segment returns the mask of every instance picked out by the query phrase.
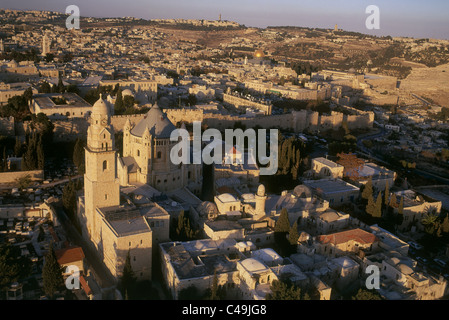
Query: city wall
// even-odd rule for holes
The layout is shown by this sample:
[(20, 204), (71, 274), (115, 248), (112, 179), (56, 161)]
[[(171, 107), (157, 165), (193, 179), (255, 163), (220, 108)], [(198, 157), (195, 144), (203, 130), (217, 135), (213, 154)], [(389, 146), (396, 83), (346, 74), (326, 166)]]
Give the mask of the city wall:
[(31, 180), (34, 181), (42, 181), (44, 178), (44, 174), (43, 170), (34, 170), (30, 171), (24, 171), (8, 172), (4, 172), (0, 173), (0, 184), (4, 184), (15, 183), (17, 179), (24, 177), (28, 175), (29, 175)]
[[(302, 132), (306, 129), (313, 131), (322, 130), (337, 129), (341, 127), (343, 121), (347, 121), (349, 129), (368, 128), (372, 128), (374, 119), (374, 114), (370, 112), (364, 112), (358, 111), (359, 114), (349, 115), (338, 112), (334, 112), (330, 115), (320, 115), (316, 112), (304, 110), (291, 112), (287, 114), (253, 117), (243, 117), (231, 115), (224, 115), (212, 113), (205, 113), (200, 109), (165, 109), (167, 116), (175, 125), (179, 122), (191, 123), (194, 121), (199, 121), (211, 128), (215, 128), (221, 130), (234, 128), (235, 122), (240, 122), (247, 128), (259, 127), (264, 129), (277, 128), (284, 130), (290, 130), (296, 132)], [(76, 118), (71, 120), (57, 120), (53, 121), (55, 128), (54, 141), (72, 141), (78, 138), (86, 138), (89, 124), (86, 119)], [(111, 124), (115, 132), (121, 132), (123, 129), (128, 118), (132, 126), (136, 125), (144, 117), (144, 113), (138, 115), (120, 115), (111, 117)], [(30, 125), (30, 122), (16, 123), (16, 135), (24, 135), (27, 129)]]

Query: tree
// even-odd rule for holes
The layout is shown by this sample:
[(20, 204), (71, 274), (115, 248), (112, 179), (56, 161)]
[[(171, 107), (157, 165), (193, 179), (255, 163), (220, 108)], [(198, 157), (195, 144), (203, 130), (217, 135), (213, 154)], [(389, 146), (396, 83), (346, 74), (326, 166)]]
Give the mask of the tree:
[(37, 169), (42, 170), (44, 169), (45, 161), (44, 149), (43, 148), (42, 136), (40, 136), (36, 149), (37, 161)]
[(301, 300), (301, 289), (295, 286), (291, 283), (278, 280), (274, 280), (271, 285), (270, 287), (271, 291), (271, 293), (267, 294), (266, 299), (267, 300)]
[(443, 221), (442, 226), (442, 232), (447, 234), (448, 232), (449, 234), (449, 218), (447, 213), (446, 216)]
[(123, 98), (122, 91), (120, 88), (117, 93), (116, 100), (114, 106), (114, 113), (116, 114), (120, 114), (124, 112), (125, 110)]
[(58, 93), (62, 93), (66, 92), (66, 87), (64, 85), (61, 77), (59, 77), (58, 84), (56, 88), (56, 89)]
[(55, 252), (53, 247), (53, 243), (51, 243), (50, 247), (45, 257), (45, 262), (42, 270), (43, 286), (44, 291), (47, 296), (51, 299), (53, 299), (58, 291), (62, 290), (64, 286), (63, 274), (63, 270), (59, 264), (57, 260)]
[(78, 172), (82, 174), (85, 170), (85, 163), (84, 165), (85, 160), (84, 145), (85, 145), (84, 141), (78, 138), (75, 143), (73, 154), (73, 161), (75, 165), (78, 169)]
[(401, 197), (400, 202), (398, 208), (398, 213), (399, 215), (403, 215), (404, 205), (404, 199), (405, 198)]
[(424, 214), (423, 219), (422, 217), (421, 223), (425, 228), (425, 230), (428, 234), (433, 235), (438, 228), (439, 217), (437, 213), (433, 210), (428, 210), (428, 212)]
[(37, 141), (37, 137), (35, 133), (33, 133), (31, 137), (28, 138), (27, 145), (27, 149), (24, 155), (23, 154), (22, 165), (22, 170), (24, 171), (35, 170), (37, 167), (37, 156), (36, 151)]
[(51, 87), (49, 83), (47, 82), (43, 82), (41, 86), (40, 85), (39, 93), (51, 93)]
[(33, 95), (33, 92), (31, 87), (29, 87), (24, 91), (23, 96), (28, 104), (29, 103), (30, 103), (32, 99)]
[(336, 162), (344, 167), (344, 176), (352, 179), (356, 179), (359, 177), (359, 173), (360, 169), (364, 164), (363, 160), (358, 158), (355, 154), (339, 153), (337, 155), (340, 159)]
[(383, 201), (382, 194), (380, 191), (379, 193), (375, 203), (375, 209), (373, 213), (373, 217), (377, 218), (381, 218), (382, 216), (382, 203)]
[(31, 183), (31, 176), (29, 175), (24, 175), (26, 176), (22, 176), (16, 179), (16, 184), (19, 189), (24, 189), (28, 187)]
[(16, 136), (16, 139), (14, 147), (14, 153), (16, 157), (21, 157), (22, 155), (22, 142), (21, 144), (20, 140), (18, 136)]
[(398, 207), (396, 195), (395, 193), (392, 193), (390, 197), (388, 205), (393, 208), (394, 208)]
[(372, 198), (373, 193), (372, 178), (370, 177), (368, 181), (364, 186), (362, 193), (362, 195), (361, 195), (363, 199), (368, 200), (371, 195)]
[(376, 205), (375, 203), (372, 195), (370, 195), (367, 200), (366, 211), (370, 216), (374, 217), (376, 209)]
[(296, 220), (291, 228), (290, 227), (289, 234), (289, 239), (288, 237), (289, 242), (292, 246), (296, 246), (298, 241), (299, 236), (298, 229), (298, 225)]
[(54, 54), (50, 53), (47, 53), (45, 57), (46, 58), (44, 58), (47, 63), (52, 62), (54, 59)]
[(275, 225), (275, 227), (274, 231), (280, 233), (288, 233), (290, 230), (290, 222), (288, 216), (288, 212), (286, 208), (283, 208), (281, 211), (280, 216)]
[(386, 182), (384, 194), (385, 199), (384, 203), (386, 207), (387, 206), (389, 205), (389, 196), (390, 198), (389, 192), (390, 194), (389, 190), (389, 186), (388, 179)]
[(131, 265), (130, 250), (128, 250), (128, 251), (123, 269), (123, 272), (121, 277), (120, 278), (121, 291), (123, 296), (127, 295), (133, 297), (133, 291), (135, 287), (136, 282), (136, 278), (134, 274), (134, 272)]
[(31, 270), (31, 263), (29, 259), (24, 257), (20, 255), (20, 249), (18, 246), (14, 246), (8, 243), (2, 243), (0, 246), (0, 291), (6, 290), (10, 284), (28, 276)]
[(215, 269), (211, 290), (210, 300), (219, 300), (218, 293), (218, 279), (217, 274)]
[(373, 290), (369, 290), (362, 288), (358, 290), (358, 291), (352, 298), (352, 300), (383, 300), (379, 293), (377, 291)]

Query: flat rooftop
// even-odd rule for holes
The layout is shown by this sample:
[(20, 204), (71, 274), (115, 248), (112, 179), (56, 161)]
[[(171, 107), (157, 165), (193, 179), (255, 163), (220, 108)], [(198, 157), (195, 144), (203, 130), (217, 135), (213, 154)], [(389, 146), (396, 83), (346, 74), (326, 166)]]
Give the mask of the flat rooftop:
[(136, 217), (138, 218), (123, 220), (116, 220), (108, 221), (111, 226), (116, 232), (120, 236), (124, 236), (143, 233), (150, 232), (152, 231), (147, 224), (144, 217)]
[(329, 167), (333, 168), (342, 167), (344, 167), (343, 166), (325, 158), (321, 157), (317, 158), (312, 159), (312, 161), (314, 161), (322, 163)]
[[(75, 108), (92, 108), (92, 106), (78, 95), (74, 93), (53, 93), (51, 94), (39, 94), (33, 96), (33, 101), (42, 109), (49, 109), (66, 108), (70, 107)], [(66, 104), (58, 105), (51, 98), (64, 98), (67, 102)]]
[(340, 179), (322, 179), (320, 180), (310, 180), (304, 181), (304, 185), (305, 185), (313, 189), (318, 190), (319, 189), (321, 193), (326, 194), (337, 193), (351, 191), (359, 191), (359, 188)]
[(243, 226), (238, 223), (238, 222), (227, 220), (217, 220), (215, 221), (206, 221), (205, 224), (214, 231), (218, 231), (235, 230), (243, 229)]

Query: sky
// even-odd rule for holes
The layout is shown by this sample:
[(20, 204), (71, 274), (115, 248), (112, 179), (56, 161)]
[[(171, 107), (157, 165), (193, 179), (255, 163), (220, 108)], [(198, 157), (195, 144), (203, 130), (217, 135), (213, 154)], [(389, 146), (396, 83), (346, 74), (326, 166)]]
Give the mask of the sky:
[[(119, 17), (130, 16), (147, 19), (166, 18), (202, 19), (215, 20), (221, 15), (223, 20), (235, 21), (250, 27), (285, 26), (294, 26), (328, 28), (334, 28), (336, 23), (341, 29), (375, 35), (407, 36), (418, 38), (430, 38), (449, 39), (449, 1), (445, 0), (295, 0), (168, 0), (160, 1), (150, 0), (2, 0), (1, 8), (14, 9), (46, 10), (64, 12), (67, 5), (77, 5), (80, 9), (81, 16), (106, 17)], [(365, 22), (369, 16), (365, 9), (370, 5), (376, 5), (380, 11), (380, 30), (367, 30)]]

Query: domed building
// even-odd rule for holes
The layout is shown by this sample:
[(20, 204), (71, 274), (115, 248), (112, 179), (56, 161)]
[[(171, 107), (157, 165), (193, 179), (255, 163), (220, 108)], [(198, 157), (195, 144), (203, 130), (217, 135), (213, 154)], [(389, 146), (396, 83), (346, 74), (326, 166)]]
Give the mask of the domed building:
[(263, 51), (259, 49), (257, 50), (255, 50), (254, 54), (254, 58), (263, 58), (265, 55)]
[(170, 135), (176, 128), (173, 124), (162, 111), (156, 103), (145, 115), (144, 118), (133, 127), (128, 119), (124, 127), (123, 144), (123, 157), (119, 158), (119, 176), (121, 185), (129, 185), (135, 182), (145, 183), (150, 185), (160, 191), (169, 191), (189, 186), (189, 189), (194, 193), (199, 194), (201, 190), (201, 165), (196, 164), (186, 164), (174, 165), (170, 159), (170, 152), (173, 146), (177, 144), (177, 141), (170, 141)]

